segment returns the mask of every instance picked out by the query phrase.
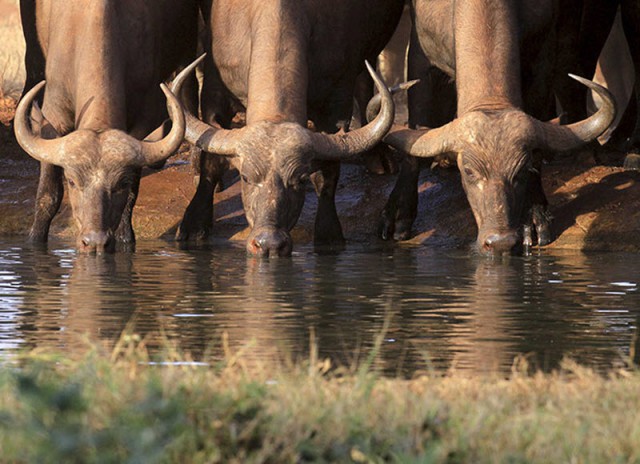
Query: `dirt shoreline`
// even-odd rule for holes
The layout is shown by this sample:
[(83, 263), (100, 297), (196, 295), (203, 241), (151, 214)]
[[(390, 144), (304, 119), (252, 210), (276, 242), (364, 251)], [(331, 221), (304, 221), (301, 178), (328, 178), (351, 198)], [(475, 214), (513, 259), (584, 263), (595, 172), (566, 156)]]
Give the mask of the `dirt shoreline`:
[[(596, 165), (592, 153), (586, 152), (581, 163), (568, 159), (545, 166), (542, 172), (544, 187), (549, 199), (557, 239), (546, 248), (553, 249), (614, 251), (640, 251), (640, 173), (616, 167)], [(443, 247), (460, 247), (472, 243), (476, 235), (476, 227), (456, 170), (438, 169), (434, 172), (424, 169), (421, 175), (419, 211), (413, 238), (404, 243)], [(134, 227), (139, 240), (158, 239), (172, 240), (180, 220), (195, 190), (185, 144), (180, 155), (170, 158), (164, 169), (157, 171), (145, 170), (141, 184), (139, 200), (134, 211)], [(343, 166), (337, 194), (337, 208), (347, 242), (377, 243), (378, 218), (395, 181), (395, 175), (377, 175), (369, 173), (361, 162)], [(32, 218), (38, 178), (38, 163), (25, 154), (16, 143), (8, 127), (3, 124), (0, 128), (0, 236), (27, 236)], [(243, 241), (248, 233), (237, 180), (230, 178), (229, 187), (215, 196), (215, 222), (211, 240)], [(309, 185), (305, 207), (293, 234), (294, 242), (302, 244), (312, 242), (316, 204), (315, 194)], [(65, 198), (60, 212), (52, 222), (51, 237), (72, 239), (74, 232), (69, 206)]]
[[(592, 153), (586, 151), (579, 162), (569, 159), (544, 166), (542, 174), (544, 186), (555, 218), (554, 228), (557, 238), (547, 249), (640, 251), (640, 173), (596, 164)], [(38, 176), (38, 164), (18, 147), (8, 126), (13, 114), (24, 73), (21, 62), (25, 47), (20, 32), (18, 5), (17, 0), (0, 0), (0, 35), (6, 44), (0, 55), (6, 62), (0, 88), (0, 236), (27, 236), (32, 219)], [(418, 218), (414, 226), (414, 236), (408, 243), (430, 246), (457, 247), (472, 243), (476, 235), (476, 227), (456, 171), (440, 169), (434, 173), (425, 168), (420, 179), (420, 198)], [(138, 202), (134, 214), (134, 227), (139, 240), (160, 238), (171, 240), (194, 191), (194, 186), (187, 158), (184, 153), (170, 159), (165, 168), (159, 171), (145, 171)], [(347, 241), (375, 244), (380, 213), (395, 181), (395, 176), (369, 174), (361, 163), (344, 165), (337, 194), (337, 207)], [(239, 185), (230, 180), (228, 189), (215, 196), (215, 223), (211, 240), (243, 241), (247, 234), (247, 227), (242, 208)], [(315, 194), (309, 186), (305, 208), (293, 234), (296, 243), (308, 243), (312, 241), (316, 202)], [(65, 201), (51, 228), (51, 237), (70, 238), (74, 235), (69, 206)]]

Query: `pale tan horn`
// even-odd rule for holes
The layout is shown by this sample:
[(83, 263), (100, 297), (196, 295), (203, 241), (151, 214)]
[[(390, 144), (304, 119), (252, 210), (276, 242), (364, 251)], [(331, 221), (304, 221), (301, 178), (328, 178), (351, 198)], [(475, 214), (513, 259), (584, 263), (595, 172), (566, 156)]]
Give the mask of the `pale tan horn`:
[(333, 134), (311, 133), (316, 158), (328, 160), (338, 160), (361, 153), (372, 148), (382, 140), (392, 126), (395, 115), (395, 109), (392, 96), (383, 80), (373, 69), (369, 63), (365, 62), (367, 69), (371, 76), (382, 99), (381, 110), (374, 120), (362, 127), (352, 131)]
[[(235, 156), (237, 142), (242, 129), (237, 129), (229, 130), (207, 124), (201, 121), (193, 115), (185, 108), (184, 112), (186, 123), (185, 139), (205, 151), (208, 152), (226, 156)], [(178, 74), (173, 81), (171, 88), (176, 95), (181, 95), (180, 91), (184, 82), (190, 73), (194, 71), (198, 64), (205, 58), (206, 54), (203, 54)]]
[(184, 138), (186, 125), (183, 109), (178, 99), (168, 88), (165, 84), (161, 84), (160, 86), (167, 99), (167, 107), (172, 124), (170, 132), (162, 139), (156, 142), (140, 141), (140, 152), (142, 159), (142, 165), (152, 165), (157, 163), (163, 161), (177, 151)]
[(45, 139), (33, 132), (29, 120), (29, 116), (35, 97), (45, 85), (47, 81), (41, 81), (25, 94), (17, 107), (14, 122), (14, 130), (16, 139), (25, 152), (39, 161), (64, 167), (64, 138)]
[(538, 132), (541, 139), (541, 146), (556, 151), (563, 151), (578, 148), (586, 143), (595, 139), (607, 130), (614, 120), (616, 115), (616, 105), (615, 100), (611, 93), (604, 87), (587, 79), (569, 73), (569, 76), (596, 92), (602, 98), (602, 104), (598, 111), (584, 120), (571, 124), (560, 126), (553, 124), (539, 121), (535, 121)]

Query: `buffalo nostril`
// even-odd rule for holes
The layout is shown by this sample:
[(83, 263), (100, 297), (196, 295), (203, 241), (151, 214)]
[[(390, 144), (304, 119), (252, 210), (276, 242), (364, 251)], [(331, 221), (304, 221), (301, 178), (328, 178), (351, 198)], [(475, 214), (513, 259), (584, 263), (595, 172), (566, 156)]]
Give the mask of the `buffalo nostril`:
[(491, 248), (497, 241), (498, 243), (499, 238), (497, 235), (489, 235), (485, 240), (485, 246), (489, 248)]
[(291, 252), (291, 240), (287, 233), (277, 229), (263, 229), (256, 234), (248, 243), (248, 250), (250, 253), (266, 257), (269, 256), (288, 256)]
[(264, 250), (268, 250), (270, 247), (270, 242), (269, 237), (264, 236), (260, 236), (256, 241), (259, 248)]
[(81, 242), (83, 246), (88, 249), (93, 249), (97, 251), (102, 251), (110, 248), (113, 242), (113, 238), (111, 234), (107, 232), (101, 231), (96, 232), (94, 231), (86, 233), (81, 236)]
[(516, 244), (516, 237), (512, 234), (491, 234), (486, 237), (484, 241), (484, 247), (487, 251), (500, 252), (506, 252), (511, 250)]

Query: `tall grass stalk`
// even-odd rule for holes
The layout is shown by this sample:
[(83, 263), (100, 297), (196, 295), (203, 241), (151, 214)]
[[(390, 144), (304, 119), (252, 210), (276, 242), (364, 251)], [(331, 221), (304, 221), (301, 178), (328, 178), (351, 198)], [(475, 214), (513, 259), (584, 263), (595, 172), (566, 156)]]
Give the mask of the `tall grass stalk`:
[[(227, 359), (196, 363), (168, 342), (161, 357), (151, 356), (140, 336), (124, 335), (113, 351), (91, 344), (75, 360), (50, 352), (32, 352), (21, 356), (0, 371), (0, 462), (243, 462), (640, 462), (640, 374), (632, 369), (618, 370), (605, 377), (569, 361), (556, 373), (527, 375), (515, 368), (510, 378), (472, 377), (454, 373), (444, 375), (430, 374), (409, 380), (384, 378), (363, 367), (339, 369), (313, 355), (308, 363), (284, 364), (278, 370), (256, 368), (254, 363), (244, 363), (241, 355), (228, 352)], [(373, 365), (370, 357), (364, 362)]]

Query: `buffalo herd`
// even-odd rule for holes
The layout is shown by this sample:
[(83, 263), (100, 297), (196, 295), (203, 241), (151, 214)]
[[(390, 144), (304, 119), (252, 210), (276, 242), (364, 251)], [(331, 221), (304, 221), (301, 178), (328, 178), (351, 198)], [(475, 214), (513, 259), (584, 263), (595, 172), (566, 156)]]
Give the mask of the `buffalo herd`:
[[(230, 165), (239, 172), (244, 211), (251, 230), (246, 243), (247, 253), (259, 256), (289, 256), (293, 247), (291, 232), (301, 214), (309, 181), (318, 197), (314, 234), (315, 244), (341, 244), (345, 240), (335, 204), (341, 162), (369, 152), (383, 142), (400, 158), (397, 182), (383, 210), (379, 228), (382, 239), (409, 239), (417, 212), (419, 171), (423, 157), (456, 166), (478, 228), (476, 249), (488, 255), (518, 253), (553, 240), (551, 217), (541, 182), (541, 162), (559, 151), (574, 151), (604, 134), (617, 116), (616, 100), (606, 88), (585, 78), (593, 76), (598, 58), (616, 15), (620, 14), (634, 66), (640, 65), (640, 0), (282, 0), (93, 0), (85, 3), (60, 0), (20, 0), (21, 16), (26, 45), (27, 82), (13, 122), (17, 141), (41, 165), (31, 242), (46, 242), (51, 222), (60, 207), (65, 183), (77, 229), (77, 249), (97, 253), (115, 250), (115, 242), (135, 242), (131, 219), (143, 167), (162, 165), (185, 140), (202, 150), (193, 162), (199, 173), (197, 189), (176, 232), (177, 241), (206, 240), (213, 223), (213, 194)], [(405, 10), (411, 17), (406, 76), (420, 81), (408, 94), (409, 126), (394, 124), (395, 106), (390, 90), (372, 66), (391, 38)], [(350, 129), (358, 89), (371, 78), (377, 91), (359, 128)], [(629, 152), (640, 143), (636, 105), (629, 105), (631, 134), (628, 139)], [(587, 113), (587, 90), (596, 95), (600, 108)], [(243, 125), (232, 124), (239, 112), (244, 114)]]

